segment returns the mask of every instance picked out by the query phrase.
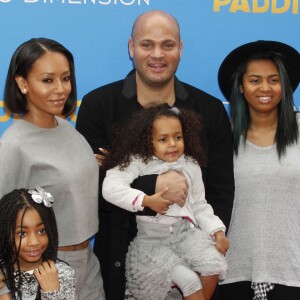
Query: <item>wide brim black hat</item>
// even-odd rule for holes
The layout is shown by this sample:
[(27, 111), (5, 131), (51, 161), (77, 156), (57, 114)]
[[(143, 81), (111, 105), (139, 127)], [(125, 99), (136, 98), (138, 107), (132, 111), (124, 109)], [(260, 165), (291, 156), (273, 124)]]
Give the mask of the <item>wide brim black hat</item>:
[(280, 54), (282, 58), (289, 77), (292, 89), (295, 91), (299, 83), (300, 79), (300, 55), (298, 51), (292, 47), (286, 44), (280, 42), (274, 41), (269, 41), (261, 40), (245, 44), (235, 49), (226, 56), (221, 65), (219, 69), (218, 76), (218, 80), (219, 86), (223, 94), (229, 102), (233, 85), (233, 76), (235, 72), (242, 62), (246, 61), (249, 57), (255, 53), (260, 53), (272, 51)]

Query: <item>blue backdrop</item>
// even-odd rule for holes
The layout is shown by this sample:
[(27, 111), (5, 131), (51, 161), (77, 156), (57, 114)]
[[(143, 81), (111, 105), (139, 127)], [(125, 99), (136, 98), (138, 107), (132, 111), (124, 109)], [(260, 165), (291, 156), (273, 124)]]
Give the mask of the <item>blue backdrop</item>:
[[(78, 87), (78, 106), (83, 95), (101, 85), (123, 78), (132, 67), (128, 54), (127, 44), (133, 22), (137, 15), (149, 10), (162, 9), (174, 15), (180, 23), (184, 46), (182, 59), (177, 74), (180, 79), (198, 87), (223, 100), (225, 99), (219, 90), (217, 82), (217, 71), (222, 60), (232, 49), (244, 43), (260, 39), (270, 39), (288, 43), (300, 51), (300, 44), (299, 31), (300, 27), (299, 8), (299, 0), (0, 0), (0, 36), (1, 40), (0, 53), (0, 136), (5, 129), (12, 121), (10, 113), (3, 108), (3, 88), (10, 58), (13, 52), (19, 44), (33, 37), (49, 37), (62, 43), (74, 54)], [(300, 91), (299, 87), (295, 94), (296, 109), (300, 111)], [(72, 124), (76, 119), (76, 113), (71, 118)]]

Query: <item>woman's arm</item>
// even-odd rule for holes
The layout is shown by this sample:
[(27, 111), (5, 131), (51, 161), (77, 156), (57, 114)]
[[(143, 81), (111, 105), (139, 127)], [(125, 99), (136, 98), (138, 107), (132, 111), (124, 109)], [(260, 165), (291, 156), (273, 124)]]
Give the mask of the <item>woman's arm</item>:
[(0, 270), (0, 300), (11, 300), (11, 296), (9, 291), (7, 287), (3, 281), (4, 280), (4, 276), (2, 272)]
[(18, 141), (14, 142), (8, 141), (6, 139), (1, 141), (0, 146), (0, 164), (1, 168), (0, 185), (0, 199), (6, 194), (10, 192), (18, 186), (22, 186), (23, 180), (27, 180), (22, 176), (20, 174), (25, 175), (21, 171), (21, 166), (25, 164), (22, 162), (23, 158)]

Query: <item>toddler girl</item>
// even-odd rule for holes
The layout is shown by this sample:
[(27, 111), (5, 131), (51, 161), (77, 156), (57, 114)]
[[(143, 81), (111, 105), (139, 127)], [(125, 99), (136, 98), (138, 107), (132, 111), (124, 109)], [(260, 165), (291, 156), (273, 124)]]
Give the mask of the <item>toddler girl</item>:
[[(142, 216), (137, 216), (137, 224), (138, 232), (137, 236), (130, 245), (126, 261), (126, 275), (128, 288), (136, 299), (155, 300), (164, 299), (174, 283), (181, 291), (185, 299), (210, 299), (219, 278), (223, 280), (227, 266), (224, 256), (228, 248), (228, 241), (225, 236), (225, 226), (219, 218), (215, 216), (211, 207), (206, 201), (200, 166), (205, 166), (206, 160), (205, 152), (200, 141), (200, 134), (201, 124), (198, 116), (191, 112), (161, 106), (143, 110), (134, 115), (131, 121), (118, 130), (110, 153), (104, 161), (103, 167), (108, 170), (103, 185), (103, 195), (106, 200), (122, 208), (132, 212), (142, 211), (146, 207), (150, 208), (157, 213), (154, 217)], [(155, 194), (150, 196), (138, 190), (130, 188), (130, 184), (139, 176), (164, 173), (172, 169), (184, 173), (189, 184), (189, 191), (186, 203), (182, 203), (182, 207), (162, 197), (165, 191), (159, 191)]]

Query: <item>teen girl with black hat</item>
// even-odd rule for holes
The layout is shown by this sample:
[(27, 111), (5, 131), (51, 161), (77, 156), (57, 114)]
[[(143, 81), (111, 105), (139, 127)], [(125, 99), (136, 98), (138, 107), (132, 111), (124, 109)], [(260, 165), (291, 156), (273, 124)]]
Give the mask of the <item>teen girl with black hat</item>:
[(300, 53), (287, 44), (273, 41), (257, 41), (240, 46), (232, 51), (224, 60), (220, 67), (218, 76), (220, 89), (231, 104), (231, 116), (234, 139), (235, 201), (228, 236), (231, 244), (227, 256), (229, 269), (226, 279), (221, 287), (222, 299), (239, 300), (256, 299), (280, 300), (285, 299), (293, 300), (300, 299), (300, 226), (300, 154), (299, 133), (300, 115), (294, 112), (293, 95), (300, 80)]

